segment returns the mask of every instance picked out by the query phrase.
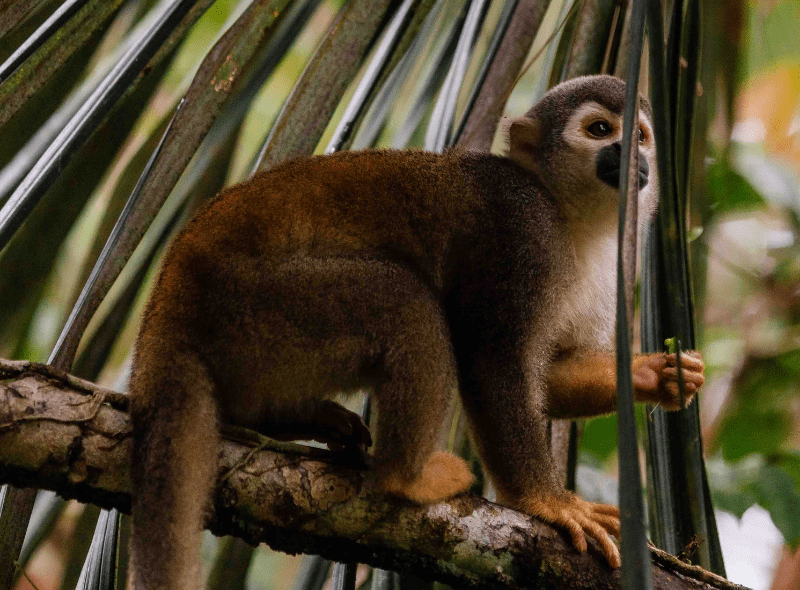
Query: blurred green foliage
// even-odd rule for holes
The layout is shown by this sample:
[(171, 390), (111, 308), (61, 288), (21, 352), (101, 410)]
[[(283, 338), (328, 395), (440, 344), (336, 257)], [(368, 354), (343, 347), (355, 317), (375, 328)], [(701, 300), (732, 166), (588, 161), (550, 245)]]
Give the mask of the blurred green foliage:
[(727, 160), (720, 158), (713, 162), (707, 169), (708, 189), (709, 197), (717, 197), (715, 201), (710, 200), (709, 205), (715, 215), (735, 211), (743, 212), (765, 205), (765, 200), (750, 184), (746, 179), (733, 168)]
[(758, 504), (769, 511), (774, 523), (790, 546), (797, 548), (800, 544), (800, 520), (797, 516), (800, 512), (800, 454), (793, 453), (775, 455), (767, 459), (762, 455), (752, 454), (746, 459), (733, 463), (717, 460), (708, 462), (709, 477), (715, 482), (712, 492), (716, 508), (732, 512), (739, 517), (753, 504)]
[(750, 10), (747, 11), (743, 44), (744, 51), (741, 57), (740, 70), (741, 80), (745, 80), (762, 72), (783, 61), (797, 62), (800, 55), (800, 35), (798, 31), (800, 20), (800, 3), (795, 0), (783, 0), (776, 2), (748, 2)]
[(737, 403), (722, 420), (718, 437), (720, 451), (727, 461), (736, 461), (754, 453), (769, 455), (778, 453), (793, 431), (794, 422), (790, 413), (786, 411), (797, 396), (797, 387), (800, 382), (800, 350), (793, 350), (773, 357), (751, 358), (741, 372), (741, 377), (735, 385)]

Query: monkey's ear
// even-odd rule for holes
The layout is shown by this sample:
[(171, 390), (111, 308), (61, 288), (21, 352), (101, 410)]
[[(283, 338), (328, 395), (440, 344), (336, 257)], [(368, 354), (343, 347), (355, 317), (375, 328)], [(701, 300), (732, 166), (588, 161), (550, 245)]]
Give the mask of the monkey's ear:
[(526, 117), (521, 117), (512, 120), (508, 127), (509, 139), (509, 150), (508, 157), (520, 165), (533, 171), (536, 171), (534, 153), (541, 141), (542, 135), (541, 122), (537, 119), (533, 119)]

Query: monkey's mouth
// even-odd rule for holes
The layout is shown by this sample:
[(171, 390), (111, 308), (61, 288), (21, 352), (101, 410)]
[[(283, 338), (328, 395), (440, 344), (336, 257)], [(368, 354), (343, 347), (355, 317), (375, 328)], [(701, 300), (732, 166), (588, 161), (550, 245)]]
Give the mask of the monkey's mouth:
[[(618, 190), (620, 183), (621, 151), (620, 141), (601, 149), (596, 158), (596, 171), (597, 177), (605, 183)], [(638, 173), (639, 183), (639, 191), (648, 184), (649, 168), (647, 161), (643, 154), (639, 152), (639, 169)]]

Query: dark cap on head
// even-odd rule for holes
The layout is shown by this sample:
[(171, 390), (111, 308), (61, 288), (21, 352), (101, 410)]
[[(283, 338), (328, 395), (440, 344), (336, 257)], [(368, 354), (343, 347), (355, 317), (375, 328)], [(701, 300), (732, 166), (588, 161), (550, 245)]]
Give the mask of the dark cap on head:
[[(570, 114), (580, 105), (587, 102), (595, 102), (618, 114), (622, 114), (624, 110), (625, 92), (625, 82), (618, 78), (606, 75), (599, 75), (574, 78), (556, 86), (545, 94), (541, 101), (529, 110), (528, 116), (552, 122), (552, 128), (563, 128)], [(651, 105), (648, 100), (640, 95), (640, 105), (642, 109), (648, 116), (652, 117)]]

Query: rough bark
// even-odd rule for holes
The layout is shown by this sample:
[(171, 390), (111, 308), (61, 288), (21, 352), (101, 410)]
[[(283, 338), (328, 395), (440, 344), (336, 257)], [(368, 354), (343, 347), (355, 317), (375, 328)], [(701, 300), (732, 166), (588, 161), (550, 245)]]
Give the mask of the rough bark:
[[(351, 560), (442, 581), (458, 588), (618, 589), (618, 573), (607, 566), (594, 546), (584, 555), (574, 550), (563, 533), (542, 522), (467, 494), (426, 508), (374, 494), (363, 485), (362, 472), (352, 461), (330, 452), (277, 442), (262, 447), (225, 440), (220, 451), (219, 482), (208, 527), (217, 534), (230, 534), (289, 553), (317, 553), (333, 560)], [(13, 379), (0, 383), (0, 482), (55, 490), (64, 497), (129, 511), (130, 499), (131, 426), (124, 396), (38, 364), (0, 360), (0, 379)], [(695, 566), (687, 565), (654, 550), (653, 576), (655, 589), (743, 589)]]

